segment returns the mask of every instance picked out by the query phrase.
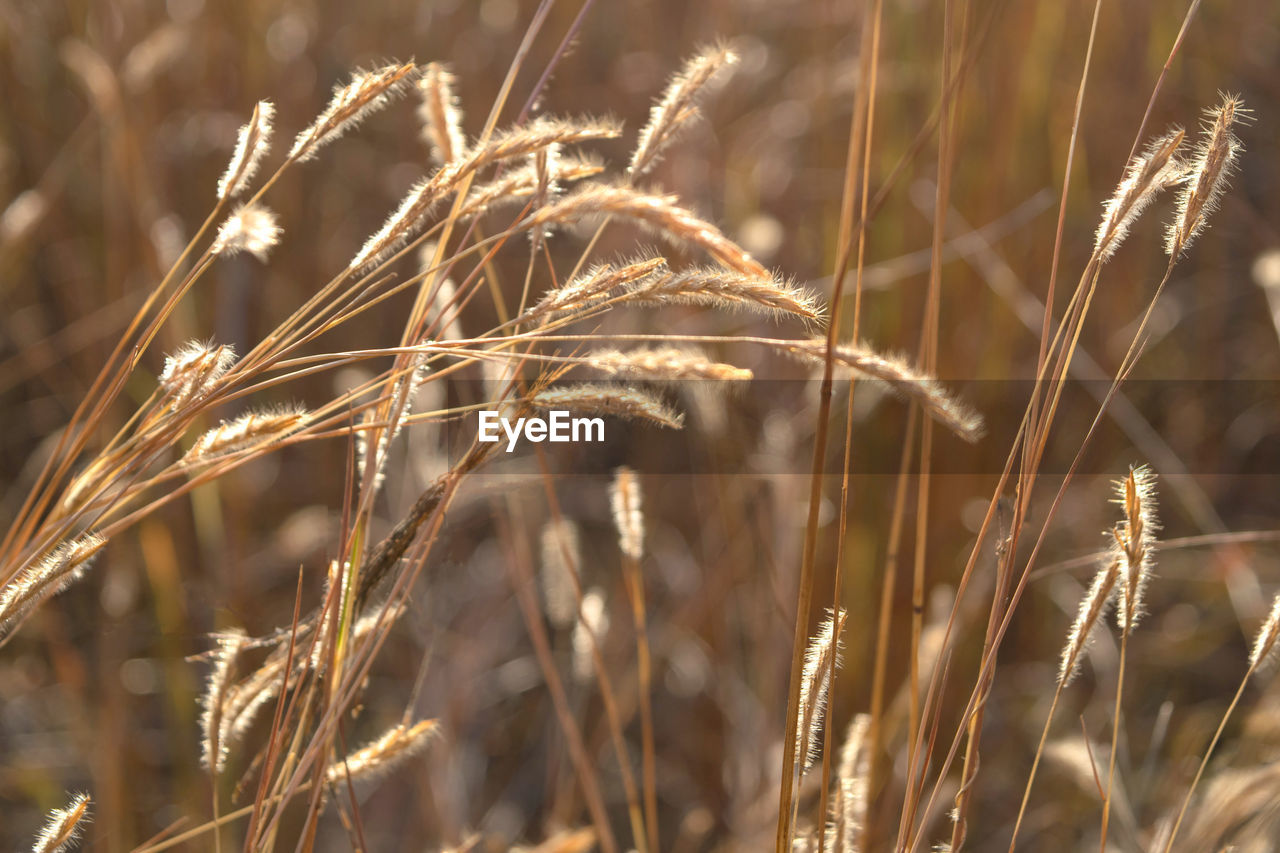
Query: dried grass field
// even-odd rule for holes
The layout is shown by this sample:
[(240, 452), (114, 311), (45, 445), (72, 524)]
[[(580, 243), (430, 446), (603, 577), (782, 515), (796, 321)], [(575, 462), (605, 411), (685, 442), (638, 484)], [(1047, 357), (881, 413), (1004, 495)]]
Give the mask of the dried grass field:
[[(48, 4), (0, 1), (0, 847), (46, 851), (828, 851), (1280, 851), (1280, 321), (1280, 11), (1272, 0), (861, 0), (654, 0), (493, 0), (357, 4), (183, 0)], [(567, 441), (542, 440), (541, 422), (573, 425)]]

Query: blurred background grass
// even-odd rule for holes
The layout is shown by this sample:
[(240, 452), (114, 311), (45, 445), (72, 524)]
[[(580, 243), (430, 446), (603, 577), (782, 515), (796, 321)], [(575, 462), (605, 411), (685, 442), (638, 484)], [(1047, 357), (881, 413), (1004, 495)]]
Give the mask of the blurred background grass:
[[(260, 97), (275, 100), (283, 137), (306, 125), (350, 69), (391, 58), (447, 61), (457, 74), (466, 130), (478, 133), (534, 7), (514, 0), (372, 4), (175, 1), (0, 5), (0, 379), (2, 516), (11, 517), (36, 469), (129, 317), (209, 211), (237, 129)], [(92, 577), (45, 608), (0, 655), (0, 846), (21, 845), (68, 788), (94, 793), (93, 849), (126, 850), (181, 816), (206, 814), (208, 782), (197, 766), (196, 703), (209, 631), (235, 624), (260, 634), (288, 621), (299, 567), (314, 598), (336, 543), (345, 449), (309, 444), (239, 471), (114, 540)], [(655, 695), (664, 849), (759, 849), (771, 836), (815, 388), (798, 385), (776, 397), (765, 385), (694, 416), (678, 441), (698, 476), (671, 474), (670, 444), (631, 430), (602, 457), (564, 459), (558, 495), (566, 515), (583, 524), (588, 581), (605, 587), (620, 625), (625, 605), (604, 497), (610, 467), (624, 461), (644, 471), (650, 527), (650, 611), (659, 689)], [(1138, 460), (1156, 463), (1168, 536), (1275, 528), (1278, 465), (1280, 350), (1267, 291), (1280, 292), (1280, 11), (1268, 0), (1205, 4), (1169, 74), (1148, 131), (1179, 121), (1190, 131), (1220, 90), (1240, 93), (1255, 112), (1238, 178), (1207, 233), (1179, 266), (1155, 317), (1155, 336), (1135, 375), (1135, 397), (1186, 474), (1175, 476), (1117, 429), (1066, 496), (1042, 564), (1090, 552), (1115, 519), (1105, 481)], [(708, 39), (731, 39), (742, 65), (655, 176), (771, 266), (828, 293), (862, 18), (857, 3), (749, 1), (662, 2), (597, 2), (539, 104), (550, 113), (619, 115), (633, 133), (681, 59)], [(401, 712), (423, 654), (432, 656), (418, 714), (441, 717), (446, 736), (361, 804), (373, 849), (433, 848), (478, 827), (498, 839), (531, 839), (583, 816), (491, 525), (500, 479), (479, 477), (450, 518), (415, 610), (379, 660), (353, 741), (383, 728)], [(1043, 298), (1050, 270), (1057, 203), (1092, 4), (1052, 1), (973, 5), (969, 25), (975, 39), (994, 14), (961, 100), (951, 229), (984, 228), (990, 243), (945, 265), (940, 370), (944, 379), (1027, 379), (1038, 343), (1009, 300)], [(1188, 772), (1244, 669), (1245, 643), (1280, 577), (1273, 545), (1185, 550), (1161, 557), (1147, 628), (1134, 641), (1124, 761), (1137, 826), (1150, 827)], [(150, 367), (185, 339), (213, 337), (244, 351), (344, 263), (428, 165), (412, 103), (385, 111), (272, 192), (287, 235), (265, 267), (243, 258), (218, 265), (161, 336)], [(1100, 205), (1119, 178), (1153, 84), (1182, 20), (1183, 2), (1137, 0), (1103, 7), (1068, 202), (1058, 293), (1073, 284), (1091, 249)], [(1051, 573), (1033, 585), (1006, 649), (988, 719), (970, 849), (995, 849), (1015, 809), (1085, 567)], [(863, 335), (877, 347), (916, 351), (930, 238), (936, 142), (931, 140), (895, 186), (870, 228)], [(876, 192), (937, 105), (942, 3), (886, 3), (871, 189)], [(967, 453), (963, 466), (935, 482), (928, 542), (930, 580), (942, 605), (965, 556), (1025, 401), (1001, 384), (985, 392), (990, 436), (972, 453), (941, 437), (937, 457)], [(865, 708), (893, 477), (856, 477), (845, 551), (850, 627), (834, 711), (837, 726)], [(1105, 270), (1082, 347), (1106, 372), (1115, 369), (1165, 263), (1156, 207)], [(1066, 772), (1047, 772), (1025, 836), (1093, 831), (1095, 805)], [(1056, 732), (1106, 736), (1113, 677), (1071, 689)], [(906, 414), (901, 406), (866, 403), (854, 442), (892, 471)], [(676, 312), (611, 320), (615, 331), (763, 331), (766, 323)], [(507, 122), (531, 90), (579, 8), (558, 3), (516, 84)], [(413, 499), (432, 455), (412, 438), (380, 513), (389, 525)], [(579, 685), (575, 700), (622, 827), (616, 772), (591, 688)], [(380, 345), (405, 308), (397, 301), (325, 340), (329, 349)], [(897, 690), (904, 673), (910, 585), (899, 583), (889, 689)], [(976, 612), (952, 664), (959, 685), (971, 677), (984, 617)], [(530, 542), (547, 514), (540, 483), (517, 486)], [(1067, 411), (1057, 436), (1064, 459), (1078, 446), (1093, 410)], [(723, 354), (769, 378), (800, 375), (744, 346)], [(292, 385), (285, 397), (325, 400), (346, 377)], [(1273, 755), (1278, 739), (1263, 727), (1248, 763)], [(629, 667), (630, 635), (615, 630), (607, 651)], [(634, 137), (600, 149), (614, 164), (625, 161)], [(485, 330), (494, 318), (477, 304), (463, 328)], [(557, 257), (570, 264), (581, 240), (557, 237)], [(835, 524), (826, 523), (821, 565), (829, 573)], [(514, 251), (506, 285), (518, 291), (522, 254)], [(341, 850), (346, 838), (334, 820), (326, 844)]]

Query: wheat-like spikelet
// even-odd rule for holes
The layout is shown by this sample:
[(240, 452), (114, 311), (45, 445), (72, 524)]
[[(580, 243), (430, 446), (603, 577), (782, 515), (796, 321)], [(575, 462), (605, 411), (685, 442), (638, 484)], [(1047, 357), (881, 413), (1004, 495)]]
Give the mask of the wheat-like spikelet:
[(649, 171), (661, 158), (662, 151), (699, 115), (698, 101), (707, 90), (712, 79), (736, 64), (739, 58), (724, 46), (709, 46), (687, 60), (681, 71), (672, 77), (661, 99), (654, 104), (648, 122), (641, 131), (628, 168), (628, 175), (634, 180)]
[[(459, 213), (459, 219), (468, 219), (502, 206), (527, 200), (535, 193), (539, 179), (534, 163), (522, 167), (503, 171), (501, 175), (486, 183), (474, 185), (467, 194), (467, 198)], [(604, 169), (602, 162), (596, 157), (578, 152), (561, 152), (551, 167), (551, 180), (561, 186), (600, 174)]]
[(454, 88), (456, 77), (444, 64), (433, 62), (423, 67), (421, 76), (416, 84), (421, 97), (419, 109), (423, 138), (431, 147), (431, 156), (438, 164), (443, 165), (459, 159), (464, 153), (466, 146), (465, 137), (461, 128), (462, 114)]
[(438, 730), (438, 721), (433, 719), (420, 721), (411, 727), (401, 724), (394, 726), (373, 742), (351, 753), (344, 759), (333, 763), (325, 771), (326, 778), (330, 783), (339, 784), (350, 778), (353, 782), (382, 775), (422, 750)]
[(802, 773), (810, 768), (820, 751), (821, 735), (827, 698), (830, 688), (832, 656), (838, 666), (840, 662), (840, 640), (846, 616), (842, 608), (838, 614), (828, 617), (823, 623), (807, 648), (801, 679), (801, 690), (799, 703), (801, 724), (796, 734), (795, 748), (795, 761)]
[(189, 465), (206, 461), (253, 446), (262, 445), (282, 439), (305, 424), (309, 416), (307, 410), (299, 406), (292, 406), (246, 413), (229, 422), (225, 421), (201, 435), (183, 458), (183, 463)]
[(470, 152), (461, 160), (450, 163), (436, 171), (432, 176), (416, 183), (379, 230), (368, 239), (349, 264), (350, 270), (363, 270), (379, 263), (419, 232), (437, 205), (457, 188), (463, 179), (484, 167), (515, 157), (526, 156), (554, 144), (568, 144), (616, 137), (620, 131), (615, 122), (587, 119), (572, 121), (542, 117), (522, 127), (492, 136), (486, 144)]
[(265, 262), (270, 251), (278, 242), (282, 231), (273, 212), (261, 204), (240, 205), (221, 225), (210, 250), (211, 254), (217, 256), (230, 256), (246, 250), (260, 261)]
[(1126, 170), (1125, 175), (1112, 197), (1104, 204), (1104, 215), (1096, 233), (1094, 250), (1102, 261), (1109, 259), (1121, 245), (1132, 225), (1163, 189), (1185, 179), (1187, 166), (1174, 156), (1184, 136), (1183, 129), (1175, 127), (1151, 142), (1143, 152), (1132, 160)]
[(333, 95), (327, 107), (308, 128), (299, 133), (289, 154), (290, 160), (305, 161), (314, 157), (319, 149), (333, 141), (374, 112), (383, 108), (418, 75), (418, 67), (412, 63), (388, 65), (371, 71), (357, 71), (347, 85), (335, 87)]
[(169, 403), (176, 408), (206, 395), (218, 379), (222, 377), (234, 362), (236, 356), (233, 347), (192, 340), (185, 343), (171, 355), (166, 357), (164, 368), (159, 378), (159, 383)]
[(263, 157), (269, 152), (273, 128), (275, 109), (271, 101), (263, 100), (256, 105), (249, 122), (240, 129), (236, 147), (226, 170), (218, 182), (217, 195), (218, 200), (236, 197), (244, 191), (255, 176)]
[(32, 848), (33, 853), (62, 853), (71, 849), (78, 838), (81, 830), (89, 821), (89, 806), (91, 799), (85, 792), (73, 796), (69, 805), (64, 809), (55, 809), (50, 812), (45, 825)]
[(1123, 630), (1132, 631), (1144, 613), (1143, 598), (1154, 560), (1155, 535), (1159, 528), (1154, 487), (1155, 475), (1148, 466), (1133, 467), (1126, 477), (1115, 482), (1116, 495), (1115, 502), (1123, 507), (1125, 518), (1113, 531), (1114, 544), (1112, 558), (1119, 560), (1121, 567), (1117, 614), (1117, 623)]
[(1250, 666), (1253, 671), (1268, 665), (1273, 656), (1277, 641), (1280, 637), (1280, 594), (1273, 599), (1272, 606), (1268, 616), (1257, 635), (1250, 654)]
[(241, 629), (233, 629), (216, 636), (217, 644), (212, 654), (213, 664), (201, 700), (202, 712), (201, 716), (202, 742), (201, 764), (211, 770), (215, 775), (224, 768), (229, 750), (228, 745), (223, 739), (224, 727), (224, 713), (237, 659), (248, 642), (247, 636)]
[(549, 622), (558, 628), (565, 629), (573, 625), (577, 612), (577, 597), (573, 578), (582, 568), (579, 530), (575, 522), (562, 518), (546, 524), (541, 534), (542, 570), (539, 577), (541, 584), (545, 609)]
[(616, 471), (610, 490), (610, 501), (620, 549), (625, 555), (634, 560), (640, 560), (643, 554), (645, 529), (641, 490), (638, 477), (634, 470), (626, 466), (620, 466)]
[(635, 285), (627, 300), (631, 303), (644, 305), (691, 304), (727, 309), (745, 309), (776, 316), (794, 316), (813, 324), (821, 323), (823, 310), (816, 296), (811, 291), (767, 274), (757, 275), (743, 274), (716, 268), (694, 268), (675, 272)]
[(1116, 582), (1120, 573), (1121, 562), (1109, 556), (1096, 573), (1086, 596), (1081, 600), (1078, 611), (1062, 653), (1058, 680), (1062, 687), (1067, 686), (1077, 675), (1096, 628), (1101, 622), (1114, 596)]
[(656, 397), (639, 389), (627, 387), (619, 388), (593, 384), (583, 384), (574, 386), (549, 388), (536, 392), (528, 401), (537, 408), (564, 410), (585, 414), (612, 415), (630, 419), (644, 419), (668, 428), (678, 429), (683, 426), (683, 415), (675, 411)]
[(94, 533), (86, 533), (74, 539), (59, 544), (37, 561), (10, 578), (0, 588), (0, 629), (7, 629), (48, 598), (63, 590), (87, 571), (93, 558), (105, 544), (105, 540)]
[(591, 184), (536, 212), (527, 221), (530, 227), (541, 227), (551, 223), (571, 224), (608, 216), (629, 220), (652, 230), (671, 241), (696, 246), (730, 269), (751, 276), (766, 276), (766, 270), (743, 249), (724, 236), (719, 229), (680, 206), (675, 196), (646, 193), (629, 187), (604, 184)]
[(619, 288), (645, 281), (665, 270), (666, 262), (662, 257), (641, 258), (618, 267), (605, 263), (594, 266), (565, 284), (549, 291), (533, 306), (526, 312), (523, 319), (530, 320), (546, 314), (584, 310), (614, 294)]
[[(838, 345), (832, 348), (832, 357), (835, 364), (847, 367), (870, 378), (881, 380), (895, 391), (920, 403), (926, 413), (966, 441), (973, 442), (982, 436), (984, 429), (982, 417), (951, 394), (935, 379), (914, 369), (901, 357), (876, 353), (864, 345)], [(826, 349), (826, 341), (821, 339), (787, 342), (781, 345), (783, 349), (811, 364), (822, 364)]]
[(1221, 105), (1206, 111), (1211, 123), (1203, 133), (1190, 166), (1189, 177), (1177, 197), (1177, 215), (1167, 228), (1166, 252), (1173, 257), (1180, 255), (1205, 228), (1209, 216), (1215, 211), (1233, 173), (1243, 147), (1234, 132), (1234, 125), (1248, 113), (1239, 97), (1224, 95)]
[(594, 676), (592, 648), (593, 644), (602, 644), (604, 636), (609, 632), (610, 621), (605, 605), (604, 594), (599, 588), (592, 588), (583, 594), (580, 615), (574, 626), (572, 637), (572, 674), (579, 683), (588, 683)]
[(727, 381), (748, 380), (753, 377), (752, 371), (728, 364), (712, 361), (703, 354), (690, 348), (664, 347), (665, 348), (629, 350), (625, 352), (613, 349), (596, 350), (586, 356), (586, 363), (594, 369), (610, 375), (617, 375), (657, 381), (694, 380), (714, 380)]

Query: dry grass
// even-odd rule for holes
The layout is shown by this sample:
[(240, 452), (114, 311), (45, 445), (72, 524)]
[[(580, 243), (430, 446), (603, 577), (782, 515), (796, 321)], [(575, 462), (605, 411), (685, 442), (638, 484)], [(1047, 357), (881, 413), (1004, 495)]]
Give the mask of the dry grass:
[[(0, 386), (6, 396), (4, 534), (0, 544), (0, 843), (55, 851), (82, 837), (88, 849), (689, 851), (1272, 850), (1280, 824), (1276, 690), (1269, 683), (1280, 623), (1275, 542), (1277, 328), (1248, 272), (1277, 238), (1276, 105), (1267, 55), (1280, 20), (1269, 5), (936, 4), (590, 7), (485, 2), (349, 22), (319, 10), (198, 5), (6, 13), (0, 230)], [(605, 419), (601, 445), (525, 444), (517, 454), (477, 439), (477, 411), (527, 419), (549, 409)]]

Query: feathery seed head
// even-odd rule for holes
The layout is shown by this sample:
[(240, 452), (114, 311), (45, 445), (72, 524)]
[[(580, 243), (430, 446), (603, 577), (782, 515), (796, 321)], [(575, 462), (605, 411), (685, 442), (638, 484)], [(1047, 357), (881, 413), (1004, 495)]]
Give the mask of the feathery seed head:
[(183, 458), (184, 463), (193, 464), (210, 460), (251, 447), (263, 445), (282, 439), (305, 424), (309, 416), (307, 411), (301, 407), (295, 406), (249, 412), (231, 421), (225, 421), (201, 435)]
[[(882, 382), (895, 392), (919, 402), (926, 413), (963, 439), (972, 443), (982, 436), (984, 429), (982, 417), (949, 392), (935, 379), (916, 370), (901, 356), (878, 354), (865, 345), (836, 345), (832, 351), (833, 363)], [(822, 364), (825, 358), (826, 340), (820, 339), (787, 342), (784, 349), (791, 354), (811, 364)]]
[(269, 152), (272, 135), (275, 110), (272, 102), (264, 100), (257, 104), (249, 122), (240, 129), (236, 147), (226, 170), (218, 182), (217, 195), (218, 200), (236, 197), (244, 191), (255, 176), (263, 157)]
[(1255, 671), (1268, 665), (1274, 657), (1277, 640), (1280, 636), (1280, 593), (1273, 600), (1272, 606), (1268, 616), (1257, 635), (1250, 656), (1250, 669)]
[(1162, 190), (1184, 180), (1187, 174), (1187, 165), (1174, 156), (1184, 136), (1183, 129), (1175, 127), (1151, 142), (1143, 152), (1132, 160), (1114, 194), (1104, 205), (1104, 215), (1096, 233), (1095, 250), (1102, 261), (1108, 260), (1120, 246), (1132, 225)]
[(648, 121), (640, 134), (628, 168), (628, 176), (634, 180), (649, 171), (660, 160), (663, 150), (700, 114), (698, 102), (709, 89), (711, 81), (737, 63), (738, 57), (724, 46), (711, 46), (700, 51), (689, 59), (679, 73), (672, 77), (662, 98), (654, 104)]
[(69, 805), (64, 809), (55, 809), (50, 812), (46, 824), (32, 849), (34, 853), (62, 853), (71, 849), (78, 837), (83, 826), (89, 822), (89, 806), (91, 799), (85, 792), (73, 796)]
[(413, 63), (388, 65), (371, 71), (357, 71), (347, 85), (335, 87), (333, 95), (327, 107), (307, 129), (298, 134), (288, 158), (301, 162), (312, 159), (321, 148), (339, 137), (371, 114), (383, 108), (417, 77), (419, 70)]
[(265, 262), (270, 251), (278, 242), (282, 231), (273, 212), (263, 205), (240, 205), (223, 223), (210, 249), (211, 255), (233, 255), (242, 251), (250, 252), (260, 261)]
[(202, 708), (201, 725), (203, 734), (201, 764), (216, 774), (224, 768), (230, 745), (224, 739), (224, 716), (237, 658), (248, 642), (248, 636), (240, 629), (233, 629), (216, 636), (217, 645), (212, 654), (213, 665), (201, 701)]
[(654, 381), (700, 380), (734, 381), (752, 379), (752, 371), (727, 364), (712, 361), (695, 349), (676, 347), (664, 347), (653, 349), (640, 349), (624, 352), (611, 349), (593, 351), (586, 358), (586, 362), (594, 369), (610, 375), (619, 375)]
[(1166, 230), (1166, 251), (1172, 257), (1178, 257), (1205, 228), (1209, 217), (1216, 209), (1234, 171), (1243, 147), (1234, 132), (1234, 125), (1247, 119), (1248, 111), (1237, 96), (1223, 95), (1222, 103), (1206, 112), (1210, 122), (1203, 130), (1185, 183), (1177, 198), (1177, 214)]
[(1116, 620), (1123, 630), (1131, 632), (1143, 614), (1143, 598), (1154, 560), (1155, 536), (1159, 529), (1154, 486), (1155, 476), (1149, 467), (1143, 465), (1132, 468), (1126, 477), (1115, 482), (1116, 496), (1114, 501), (1123, 508), (1125, 519), (1112, 530), (1113, 545), (1111, 557), (1120, 563), (1119, 603)]
[(332, 784), (342, 784), (348, 777), (353, 781), (369, 778), (384, 774), (423, 749), (438, 729), (438, 720), (423, 720), (410, 727), (400, 724), (391, 728), (375, 741), (350, 754), (343, 760), (335, 762), (326, 769), (326, 779)]
[(638, 477), (634, 470), (626, 466), (621, 466), (616, 471), (610, 491), (611, 504), (614, 521), (618, 532), (620, 550), (628, 557), (634, 560), (642, 559), (644, 545), (644, 518), (642, 506), (642, 495)]
[(656, 306), (670, 304), (688, 304), (736, 310), (752, 310), (776, 317), (793, 316), (815, 326), (823, 320), (823, 308), (811, 291), (768, 274), (753, 275), (715, 268), (694, 268), (670, 273), (632, 286), (628, 301), (634, 304)]
[(590, 308), (595, 303), (607, 298), (620, 288), (626, 286), (635, 286), (640, 282), (645, 282), (666, 269), (666, 260), (660, 257), (643, 258), (616, 268), (607, 263), (594, 266), (567, 283), (546, 293), (541, 300), (527, 311), (524, 319), (529, 320), (548, 313), (579, 311)]
[(1082, 661), (1095, 631), (1115, 597), (1115, 588), (1121, 565), (1120, 561), (1109, 556), (1096, 573), (1086, 596), (1081, 600), (1077, 615), (1062, 654), (1059, 673), (1059, 682), (1064, 688), (1078, 675)]
[(823, 623), (807, 648), (802, 672), (800, 701), (801, 721), (795, 745), (795, 760), (802, 773), (811, 767), (819, 752), (824, 712), (830, 687), (832, 659), (834, 655), (836, 666), (840, 664), (841, 637), (847, 613), (841, 608), (838, 613), (828, 617)]
[(63, 590), (86, 573), (92, 560), (105, 544), (106, 540), (94, 533), (87, 533), (56, 546), (39, 560), (17, 573), (0, 587), (0, 628), (8, 629), (48, 598)]
[(457, 160), (464, 154), (466, 147), (465, 137), (461, 128), (462, 115), (454, 89), (456, 77), (444, 64), (433, 62), (425, 66), (416, 85), (421, 96), (419, 115), (423, 125), (422, 132), (424, 138), (431, 147), (431, 156), (438, 164), (443, 165)]
[(218, 379), (225, 374), (236, 358), (233, 347), (192, 340), (187, 342), (165, 360), (165, 366), (159, 378), (159, 385), (175, 407), (205, 396)]

